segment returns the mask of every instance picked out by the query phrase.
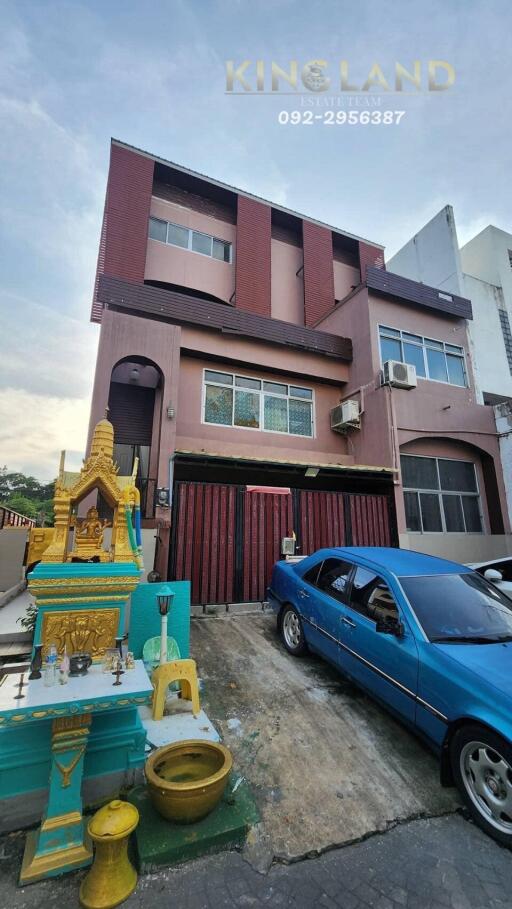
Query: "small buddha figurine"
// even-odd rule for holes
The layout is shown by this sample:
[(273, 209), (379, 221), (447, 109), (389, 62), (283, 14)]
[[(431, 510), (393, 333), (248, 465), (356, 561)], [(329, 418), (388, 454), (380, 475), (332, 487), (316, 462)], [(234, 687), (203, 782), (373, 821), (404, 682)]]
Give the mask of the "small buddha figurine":
[(105, 528), (111, 524), (106, 520), (100, 520), (97, 507), (91, 506), (88, 510), (85, 518), (77, 524), (75, 532), (75, 542), (71, 557), (87, 560), (95, 557), (105, 558), (106, 554), (102, 548)]

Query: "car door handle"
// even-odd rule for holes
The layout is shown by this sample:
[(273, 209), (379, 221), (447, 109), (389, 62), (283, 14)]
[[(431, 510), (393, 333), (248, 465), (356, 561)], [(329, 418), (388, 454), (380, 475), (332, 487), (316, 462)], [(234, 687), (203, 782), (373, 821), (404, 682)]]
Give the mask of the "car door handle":
[(351, 619), (345, 616), (340, 616), (340, 621), (352, 628), (356, 628), (356, 623)]
[(300, 597), (305, 598), (309, 598), (309, 593), (303, 589), (299, 589), (298, 593)]

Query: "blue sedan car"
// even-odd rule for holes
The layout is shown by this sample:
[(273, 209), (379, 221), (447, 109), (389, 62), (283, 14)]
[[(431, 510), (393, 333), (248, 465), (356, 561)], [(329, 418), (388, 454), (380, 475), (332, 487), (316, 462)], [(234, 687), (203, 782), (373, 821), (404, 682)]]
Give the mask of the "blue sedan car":
[(278, 628), (286, 650), (298, 657), (311, 648), (360, 685), (424, 738), (441, 757), (441, 780), (446, 786), (456, 784), (476, 823), (501, 843), (512, 848), (512, 600), (470, 568), (442, 559), (402, 549), (353, 547), (320, 550), (297, 563), (281, 561), (274, 566), (268, 598), (278, 615)]

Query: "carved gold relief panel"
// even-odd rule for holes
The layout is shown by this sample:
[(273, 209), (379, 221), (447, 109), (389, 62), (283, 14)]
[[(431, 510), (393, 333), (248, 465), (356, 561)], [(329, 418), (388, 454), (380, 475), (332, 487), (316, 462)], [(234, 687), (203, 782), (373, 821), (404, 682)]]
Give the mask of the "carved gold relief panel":
[(52, 643), (56, 645), (59, 656), (63, 654), (65, 647), (68, 655), (78, 651), (88, 651), (95, 660), (102, 659), (106, 649), (114, 646), (118, 630), (120, 610), (114, 607), (113, 609), (94, 609), (70, 611), (50, 612), (44, 613), (42, 621), (41, 642), (43, 646), (43, 660), (46, 656), (49, 648)]

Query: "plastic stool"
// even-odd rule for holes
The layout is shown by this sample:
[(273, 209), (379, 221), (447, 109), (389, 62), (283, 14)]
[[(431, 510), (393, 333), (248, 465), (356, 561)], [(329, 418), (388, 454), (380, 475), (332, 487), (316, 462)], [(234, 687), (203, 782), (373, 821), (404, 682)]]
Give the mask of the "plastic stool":
[(152, 681), (154, 687), (152, 707), (152, 716), (154, 720), (160, 720), (163, 716), (166, 692), (170, 683), (177, 681), (180, 685), (182, 698), (192, 701), (192, 710), (195, 717), (200, 711), (199, 692), (196, 665), (195, 660), (189, 659), (182, 660), (174, 660), (157, 667), (153, 672)]

